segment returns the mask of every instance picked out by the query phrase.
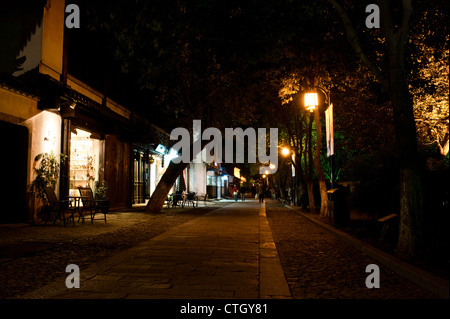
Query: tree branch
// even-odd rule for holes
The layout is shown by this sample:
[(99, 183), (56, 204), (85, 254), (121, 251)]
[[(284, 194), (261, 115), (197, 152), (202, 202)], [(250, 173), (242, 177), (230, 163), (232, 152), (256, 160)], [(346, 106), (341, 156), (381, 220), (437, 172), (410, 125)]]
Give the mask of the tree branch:
[[(378, 0), (379, 5), (380, 9), (381, 21), (382, 28), (387, 41), (389, 50), (395, 50), (399, 52), (402, 59), (404, 58), (404, 49), (407, 42), (408, 35), (409, 31), (409, 25), (412, 12), (412, 5), (411, 0), (401, 0), (402, 4), (402, 18), (400, 26), (396, 30), (393, 24), (392, 12), (391, 11), (390, 2), (387, 0)], [(402, 62), (402, 68), (404, 67)]]
[(328, 0), (336, 10), (343, 21), (346, 32), (347, 39), (355, 52), (371, 71), (374, 75), (379, 83), (383, 85), (388, 92), (389, 90), (389, 85), (387, 80), (380, 70), (367, 56), (360, 45), (358, 36), (357, 36), (349, 18), (347, 14), (341, 5), (335, 0)]
[(410, 0), (402, 0), (402, 6), (403, 10), (402, 21), (400, 29), (398, 31), (398, 43), (403, 46), (405, 45), (408, 37), (410, 20), (412, 13), (412, 1)]

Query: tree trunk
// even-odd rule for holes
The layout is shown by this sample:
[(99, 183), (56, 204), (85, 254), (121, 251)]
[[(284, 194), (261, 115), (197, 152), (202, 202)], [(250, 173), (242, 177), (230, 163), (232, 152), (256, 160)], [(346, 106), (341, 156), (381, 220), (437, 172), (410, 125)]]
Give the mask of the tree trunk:
[(306, 181), (308, 196), (309, 208), (311, 213), (317, 213), (314, 197), (313, 188), (313, 164), (312, 141), (312, 124), (313, 120), (311, 112), (308, 121), (308, 129), (305, 149), (307, 153), (304, 157), (304, 163), (306, 172), (305, 177)]
[[(151, 213), (159, 213), (163, 207), (171, 188), (172, 188), (176, 181), (177, 177), (181, 175), (183, 171), (189, 164), (181, 162), (177, 164), (171, 161), (168, 167), (161, 178), (146, 207), (144, 212)], [(201, 144), (199, 149), (194, 148), (194, 143), (191, 143), (190, 148), (189, 156), (190, 162), (196, 157), (198, 153), (202, 151), (205, 146), (211, 141), (208, 140), (195, 140)], [(201, 139), (201, 135), (197, 138)]]
[(316, 147), (314, 159), (314, 163), (319, 184), (320, 194), (321, 199), (320, 216), (325, 217), (327, 216), (328, 204), (327, 188), (326, 183), (326, 178), (321, 166), (320, 161), (320, 156), (322, 133), (320, 121), (320, 117), (319, 110), (317, 109), (313, 112), (315, 112), (315, 119), (317, 135)]
[(390, 62), (390, 74), (389, 78), (390, 92), (390, 96), (394, 113), (394, 118), (396, 137), (399, 156), (400, 174), (399, 178), (400, 192), (400, 217), (398, 247), (397, 248), (399, 253), (410, 256), (416, 255), (421, 253), (423, 249), (422, 244), (423, 240), (422, 235), (422, 190), (417, 145), (417, 140), (412, 101), (410, 97), (408, 88), (402, 66), (401, 54), (399, 48), (390, 48), (389, 60)]
[(313, 189), (313, 183), (312, 179), (308, 179), (307, 183), (306, 181), (307, 186), (308, 198), (309, 204), (309, 208), (311, 213), (316, 213), (317, 211), (314, 198)]
[(295, 167), (295, 171), (296, 175), (295, 179), (296, 187), (296, 198), (297, 200), (296, 205), (305, 208), (306, 206), (303, 199), (305, 197), (302, 195), (307, 193), (307, 187), (305, 179), (305, 173), (301, 166), (301, 158), (299, 155), (298, 167)]
[(146, 207), (144, 212), (151, 213), (159, 213), (163, 207), (165, 200), (166, 200), (170, 190), (175, 183), (177, 178), (183, 171), (189, 163), (181, 163), (177, 164), (170, 162), (169, 166), (161, 178)]
[(422, 220), (422, 202), (421, 181), (419, 173), (415, 169), (405, 168), (400, 168), (400, 213), (399, 234), (397, 250), (400, 254), (407, 256), (420, 256), (424, 252), (422, 231), (423, 227)]
[(328, 0), (336, 9), (343, 20), (349, 42), (362, 61), (368, 66), (379, 82), (386, 88), (389, 93), (394, 115), (394, 121), (400, 168), (399, 180), (400, 190), (400, 219), (398, 245), (397, 249), (399, 253), (411, 256), (419, 254), (423, 251), (422, 218), (422, 186), (419, 165), (416, 132), (412, 102), (406, 80), (405, 59), (405, 46), (408, 40), (409, 25), (412, 12), (412, 0), (401, 0), (401, 10), (393, 11), (390, 0), (379, 0), (381, 27), (386, 39), (389, 66), (388, 71), (388, 77), (376, 66), (374, 62), (368, 59), (361, 46), (347, 14), (336, 0)]
[(389, 74), (388, 89), (393, 110), (395, 130), (399, 157), (400, 174), (399, 178), (400, 192), (400, 215), (399, 234), (397, 250), (401, 254), (409, 256), (419, 255), (423, 252), (422, 221), (422, 191), (414, 114), (413, 105), (406, 79), (405, 60), (405, 46), (407, 42), (410, 18), (412, 13), (412, 0), (402, 0), (401, 23), (398, 28), (395, 28), (394, 19), (390, 6), (390, 2), (386, 0), (380, 0), (380, 7), (382, 27), (385, 36), (388, 49)]

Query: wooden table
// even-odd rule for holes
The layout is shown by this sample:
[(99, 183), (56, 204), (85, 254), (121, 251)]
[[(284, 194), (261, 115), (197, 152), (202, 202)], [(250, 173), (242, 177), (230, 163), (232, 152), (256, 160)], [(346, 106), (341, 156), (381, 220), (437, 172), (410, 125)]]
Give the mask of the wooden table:
[(71, 216), (74, 220), (74, 214), (77, 212), (79, 216), (78, 219), (78, 223), (82, 218), (82, 223), (84, 223), (84, 218), (83, 211), (84, 209), (81, 203), (83, 199), (88, 199), (86, 198), (88, 197), (72, 195), (74, 196), (69, 196), (65, 197), (70, 201), (70, 204), (74, 203), (73, 206), (71, 204), (69, 208), (72, 212)]

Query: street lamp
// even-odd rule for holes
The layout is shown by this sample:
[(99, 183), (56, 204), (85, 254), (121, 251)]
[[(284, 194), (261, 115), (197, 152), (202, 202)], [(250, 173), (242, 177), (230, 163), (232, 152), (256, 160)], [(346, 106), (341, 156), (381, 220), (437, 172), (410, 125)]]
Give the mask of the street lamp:
[(313, 92), (314, 93), (305, 93), (304, 98), (304, 102), (306, 109), (310, 111), (311, 112), (313, 112), (318, 105), (318, 97), (317, 93)]
[[(332, 126), (333, 118), (333, 108), (330, 102), (330, 92), (318, 86), (314, 86), (314, 90), (319, 89), (325, 96), (325, 104), (327, 105), (327, 109), (325, 113), (326, 117), (327, 151), (327, 157), (330, 157), (330, 179), (331, 187), (334, 188), (333, 177), (333, 165), (334, 145), (333, 130)], [(305, 108), (311, 112), (312, 112), (319, 106), (318, 99), (318, 94), (315, 92), (306, 92), (304, 95), (304, 100)]]
[[(295, 154), (293, 154), (291, 159), (292, 177), (292, 201), (295, 206), (296, 202), (296, 192), (295, 173), (295, 168), (294, 164), (295, 160)], [(281, 152), (282, 154), (285, 158), (290, 154), (290, 151), (287, 147), (283, 148)]]

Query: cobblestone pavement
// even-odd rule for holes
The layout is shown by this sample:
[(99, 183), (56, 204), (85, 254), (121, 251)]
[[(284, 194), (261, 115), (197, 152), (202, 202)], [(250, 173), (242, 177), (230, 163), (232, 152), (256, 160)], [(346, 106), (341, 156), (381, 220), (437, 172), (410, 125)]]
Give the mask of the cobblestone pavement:
[(176, 226), (187, 222), (223, 205), (219, 203), (213, 204), (209, 203), (207, 207), (189, 208), (178, 208), (164, 210), (164, 214), (147, 214), (143, 212), (143, 207), (124, 212), (113, 212), (109, 214), (107, 223), (96, 221), (92, 224), (88, 223), (64, 227), (60, 223), (55, 225), (44, 225), (33, 226), (21, 224), (17, 225), (0, 225), (0, 299), (15, 298), (52, 282), (57, 278), (65, 275), (65, 267), (69, 264), (74, 263), (83, 268), (87, 267), (147, 240), (163, 233)]
[[(0, 225), (0, 299), (15, 298), (49, 284), (66, 275), (65, 268), (69, 263), (75, 263), (84, 269), (181, 225), (193, 220), (229, 203), (225, 202), (194, 209), (175, 209), (165, 210), (164, 214), (152, 215), (146, 214), (138, 209), (126, 212), (111, 213), (107, 224), (97, 221), (92, 224), (79, 224), (65, 228), (61, 225), (34, 226), (14, 225)], [(266, 214), (292, 297), (298, 299), (430, 299), (436, 296), (387, 269), (372, 258), (364, 254), (345, 241), (293, 211), (273, 201), (267, 201)], [(364, 283), (368, 275), (365, 271), (367, 264), (377, 264), (380, 268), (380, 289), (368, 289)]]
[[(425, 299), (438, 298), (435, 295), (386, 268), (378, 262), (365, 254), (334, 234), (310, 221), (292, 210), (273, 201), (266, 207), (266, 212), (287, 281), (294, 299), (408, 299), (412, 298)], [(367, 289), (365, 282), (369, 273), (364, 272), (368, 264), (378, 264), (380, 271), (380, 288)]]
[(25, 299), (142, 299), (259, 299), (290, 299), (291, 295), (282, 270), (265, 212), (265, 206), (254, 200), (248, 203), (236, 202), (212, 211), (180, 225), (176, 226), (161, 234), (94, 264), (89, 267), (80, 268), (79, 289), (70, 289), (66, 285), (66, 276), (62, 276), (52, 283), (19, 297)]

